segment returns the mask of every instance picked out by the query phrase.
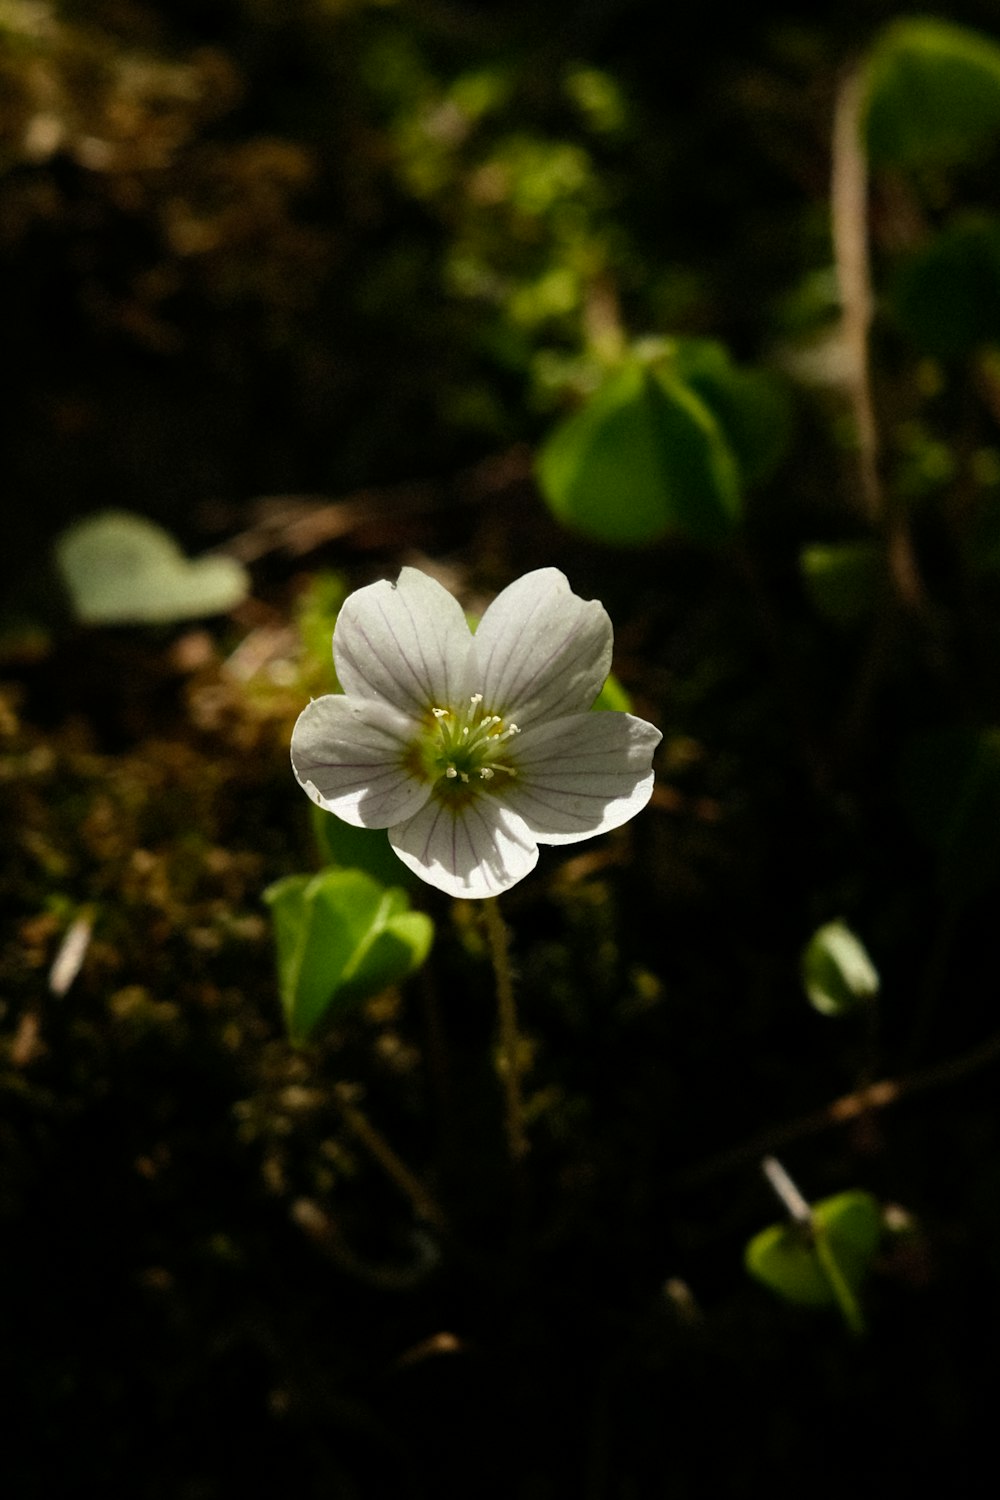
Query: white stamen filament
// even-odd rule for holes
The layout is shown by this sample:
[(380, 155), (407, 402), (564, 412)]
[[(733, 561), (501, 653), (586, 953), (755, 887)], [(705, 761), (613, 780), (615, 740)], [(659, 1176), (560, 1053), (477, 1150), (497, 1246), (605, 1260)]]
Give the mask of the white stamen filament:
[(471, 777), (486, 782), (493, 780), (497, 770), (503, 771), (513, 778), (517, 773), (515, 767), (499, 760), (493, 761), (503, 743), (520, 732), (516, 724), (505, 725), (501, 714), (482, 714), (483, 693), (471, 694), (464, 714), (443, 706), (432, 707), (431, 712), (436, 723), (436, 732), (431, 738), (435, 747), (433, 758), (445, 780), (469, 785)]

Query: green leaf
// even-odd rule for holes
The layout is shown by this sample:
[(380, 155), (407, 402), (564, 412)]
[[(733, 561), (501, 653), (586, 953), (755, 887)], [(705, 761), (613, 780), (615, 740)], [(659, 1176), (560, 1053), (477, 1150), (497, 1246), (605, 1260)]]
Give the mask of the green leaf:
[(556, 429), (539, 454), (536, 466), (541, 489), (553, 513), (566, 525), (600, 541), (620, 545), (642, 545), (674, 532), (708, 543), (723, 541), (736, 528), (741, 506), (736, 462), (720, 427), (702, 399), (671, 370), (655, 370), (639, 360), (630, 360), (599, 389), (587, 404)]
[(901, 798), (916, 833), (938, 852), (940, 884), (953, 900), (966, 900), (1000, 880), (1000, 839), (996, 836), (1000, 821), (1000, 729), (949, 728), (917, 736), (910, 743), (902, 759), (900, 778)]
[(56, 562), (78, 620), (86, 624), (165, 624), (229, 611), (246, 597), (250, 586), (245, 570), (235, 559), (219, 556), (188, 560), (168, 533), (151, 521), (131, 513), (109, 511), (76, 523), (58, 538), (55, 548)]
[(1000, 47), (984, 35), (933, 18), (907, 18), (887, 27), (868, 59), (864, 81), (864, 132), (870, 158), (874, 165), (913, 168), (941, 166), (976, 160), (1000, 133)]
[[(970, 572), (986, 575), (1000, 574), (1000, 493), (995, 490), (979, 494), (977, 504), (961, 538), (963, 564)], [(988, 449), (982, 450), (974, 457), (973, 462), (1000, 472), (1000, 456)]]
[(609, 675), (593, 707), (594, 711), (609, 711), (632, 712), (632, 704), (629, 695), (613, 674)]
[(754, 1277), (786, 1300), (801, 1305), (826, 1306), (835, 1301), (831, 1287), (816, 1258), (811, 1228), (806, 1224), (774, 1224), (759, 1232), (748, 1244), (745, 1254), (746, 1267)]
[(884, 592), (884, 568), (880, 549), (874, 541), (863, 540), (844, 543), (808, 545), (800, 553), (800, 567), (805, 587), (818, 614), (834, 623), (845, 625), (853, 624), (869, 616)]
[(736, 458), (742, 480), (748, 487), (764, 482), (778, 469), (788, 448), (792, 427), (792, 413), (787, 387), (768, 371), (737, 368), (722, 344), (709, 340), (677, 340), (675, 352), (675, 368), (682, 379), (702, 400), (717, 420)]
[(276, 882), (263, 893), (271, 909), (276, 943), (279, 986), (289, 1038), (298, 1046), (307, 1041), (321, 1022), (337, 1020), (363, 1001), (417, 969), (426, 958), (433, 936), (433, 925), (426, 915), (409, 911), (408, 895), (399, 888), (387, 888), (359, 870), (328, 870), (316, 876), (293, 875)]
[(825, 1015), (840, 1015), (877, 996), (880, 984), (879, 976), (866, 950), (859, 940), (842, 921), (834, 921), (823, 926), (816, 931), (805, 948), (802, 959), (803, 982), (810, 1002), (816, 1010)]
[(312, 826), (320, 858), (324, 863), (341, 868), (360, 870), (384, 885), (416, 889), (422, 882), (399, 859), (391, 847), (385, 830), (357, 828), (310, 802)]
[(312, 576), (298, 600), (295, 612), (297, 624), (306, 660), (310, 662), (318, 679), (317, 690), (339, 691), (332, 655), (332, 639), (338, 613), (349, 591), (346, 583), (340, 575), (329, 571), (320, 571)]
[(898, 268), (889, 291), (889, 305), (898, 324), (919, 348), (939, 358), (961, 357), (988, 343), (1000, 342), (1000, 218), (982, 214), (957, 218)]
[(804, 1306), (834, 1306), (842, 1302), (816, 1248), (820, 1237), (835, 1274), (841, 1277), (852, 1297), (858, 1292), (877, 1250), (881, 1235), (881, 1217), (877, 1201), (867, 1192), (854, 1190), (826, 1199), (812, 1207), (812, 1224), (778, 1224), (761, 1231), (748, 1243), (744, 1262), (752, 1275), (787, 1301)]

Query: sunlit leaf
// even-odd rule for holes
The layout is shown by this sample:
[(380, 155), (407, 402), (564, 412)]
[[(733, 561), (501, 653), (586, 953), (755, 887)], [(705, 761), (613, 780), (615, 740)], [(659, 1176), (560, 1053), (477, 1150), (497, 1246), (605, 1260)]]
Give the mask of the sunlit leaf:
[(328, 870), (314, 877), (295, 875), (276, 882), (263, 894), (272, 911), (277, 954), (279, 989), (289, 1037), (298, 1046), (309, 1039), (321, 1022), (335, 1020), (390, 984), (397, 983), (421, 965), (428, 954), (434, 931), (429, 917), (410, 911), (407, 894), (397, 887), (387, 888), (359, 870)]
[(593, 707), (596, 711), (632, 712), (632, 703), (629, 695), (614, 675), (610, 673)]
[(865, 134), (870, 158), (875, 164), (908, 167), (938, 166), (974, 160), (1000, 136), (1000, 46), (978, 33), (932, 18), (906, 18), (887, 28), (868, 59), (865, 74)]
[(816, 1010), (827, 1015), (840, 1015), (877, 996), (879, 988), (879, 976), (864, 946), (851, 930), (841, 920), (825, 924), (816, 931), (805, 948), (802, 960), (803, 982), (810, 1002)]
[(226, 612), (245, 599), (250, 585), (244, 568), (233, 558), (217, 556), (188, 560), (171, 536), (152, 521), (126, 512), (104, 512), (77, 523), (62, 534), (55, 545), (56, 562), (78, 620), (86, 624), (162, 624)]

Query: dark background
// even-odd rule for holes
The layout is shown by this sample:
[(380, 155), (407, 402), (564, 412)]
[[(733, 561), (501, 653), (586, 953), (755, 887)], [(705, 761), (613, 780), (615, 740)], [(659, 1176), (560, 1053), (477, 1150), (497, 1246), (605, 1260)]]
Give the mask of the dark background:
[[(193, 1500), (274, 1492), (349, 1500), (457, 1495), (595, 1500), (984, 1488), (975, 1466), (992, 1424), (998, 1210), (996, 1084), (985, 1060), (845, 1129), (797, 1124), (856, 1084), (863, 1037), (812, 1015), (801, 998), (797, 955), (815, 925), (843, 913), (863, 932), (886, 989), (878, 1068), (897, 1075), (968, 1056), (992, 1030), (994, 886), (949, 904), (930, 856), (900, 814), (890, 745), (966, 702), (981, 678), (905, 642), (849, 756), (833, 757), (847, 646), (811, 619), (793, 576), (796, 546), (841, 512), (854, 481), (820, 413), (804, 402), (789, 466), (749, 517), (757, 572), (671, 544), (623, 555), (565, 535), (543, 511), (529, 455), (568, 404), (606, 299), (626, 333), (703, 334), (756, 361), (794, 330), (793, 292), (829, 263), (829, 122), (838, 78), (900, 7), (873, 3), (738, 8), (595, 0), (591, 4), (131, 3), (24, 7), (0, 36), (0, 325), (9, 373), (0, 409), (4, 478), (4, 904), (11, 914), (0, 962), (0, 1240), (5, 1492), (17, 1500), (88, 1493)], [(537, 1117), (524, 1181), (507, 1170), (491, 1061), (492, 980), (472, 918), (427, 897), (439, 931), (432, 971), (301, 1058), (283, 1040), (260, 890), (317, 858), (286, 754), (303, 684), (235, 687), (222, 667), (248, 633), (286, 630), (315, 573), (335, 568), (350, 587), (423, 557), (442, 561), (467, 595), (485, 596), (528, 567), (555, 564), (613, 614), (619, 677), (666, 734), (658, 801), (592, 868), (565, 867), (551, 852), (509, 903)], [(254, 599), (208, 631), (84, 631), (67, 623), (51, 588), (50, 544), (67, 523), (109, 505), (157, 518), (192, 552), (273, 530), (251, 557)], [(779, 1216), (757, 1168), (773, 1148), (812, 1198), (861, 1186), (910, 1215), (865, 1293), (870, 1336), (855, 1342), (833, 1316), (786, 1307), (744, 1276), (745, 1241)], [(448, 1206), (449, 1234), (422, 1226), (345, 1129), (330, 1090), (338, 1079), (359, 1085), (368, 1114)], [(543, 160), (568, 145), (583, 185), (555, 190), (481, 172), (513, 137)], [(291, 538), (263, 498), (360, 507), (335, 540)], [(97, 913), (88, 961), (67, 997), (47, 994), (46, 971), (71, 916)], [(459, 128), (446, 107), (458, 79), (500, 75), (503, 101)], [(573, 68), (609, 79), (622, 110), (611, 125), (575, 105), (564, 80)], [(555, 310), (518, 312), (518, 295), (547, 271), (587, 265)], [(970, 2), (934, 11), (997, 34), (997, 5)]]

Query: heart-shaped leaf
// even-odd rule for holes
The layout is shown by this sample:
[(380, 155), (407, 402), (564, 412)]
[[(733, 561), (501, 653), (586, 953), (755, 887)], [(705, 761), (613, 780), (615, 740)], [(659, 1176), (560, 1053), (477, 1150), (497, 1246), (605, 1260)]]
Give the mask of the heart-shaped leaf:
[(960, 357), (1000, 339), (1000, 220), (995, 215), (971, 214), (957, 218), (901, 264), (890, 287), (890, 306), (898, 324), (920, 348), (940, 358)]
[(396, 887), (386, 887), (360, 870), (332, 869), (313, 877), (294, 874), (275, 883), (263, 893), (271, 908), (276, 942), (279, 985), (289, 1038), (298, 1046), (307, 1041), (322, 1021), (336, 1019), (391, 984), (400, 981), (424, 962), (433, 938), (433, 926), (428, 916), (410, 911), (407, 893)]
[(751, 486), (767, 481), (780, 465), (790, 441), (792, 426), (792, 409), (786, 387), (767, 370), (738, 368), (722, 344), (713, 340), (683, 339), (674, 344), (674, 367), (684, 383), (701, 398), (717, 421), (737, 461), (742, 482)]
[(125, 512), (104, 512), (77, 523), (61, 535), (55, 547), (56, 562), (78, 620), (86, 624), (164, 624), (226, 612), (247, 597), (249, 585), (245, 569), (233, 558), (216, 556), (189, 561), (166, 531), (148, 519)]
[(799, 1305), (828, 1306), (843, 1302), (823, 1261), (832, 1261), (835, 1276), (840, 1275), (852, 1297), (857, 1293), (877, 1251), (881, 1235), (881, 1217), (877, 1201), (869, 1193), (858, 1190), (838, 1194), (813, 1206), (810, 1223), (775, 1224), (757, 1234), (747, 1246), (745, 1257), (747, 1268), (756, 1278), (786, 1300)]
[(942, 166), (976, 159), (1000, 134), (1000, 46), (984, 35), (932, 18), (905, 18), (886, 28), (866, 63), (864, 128), (870, 158), (875, 164), (907, 167)]
[(741, 508), (736, 462), (721, 427), (700, 396), (669, 367), (659, 369), (637, 359), (626, 362), (586, 404), (556, 429), (543, 448), (536, 463), (539, 482), (550, 508), (563, 523), (600, 541), (622, 545), (644, 545), (673, 531), (703, 542), (719, 542), (733, 532)]
[(391, 847), (385, 830), (355, 827), (316, 805), (310, 804), (313, 831), (321, 860), (331, 866), (361, 871), (383, 885), (415, 889), (422, 883), (399, 859)]

